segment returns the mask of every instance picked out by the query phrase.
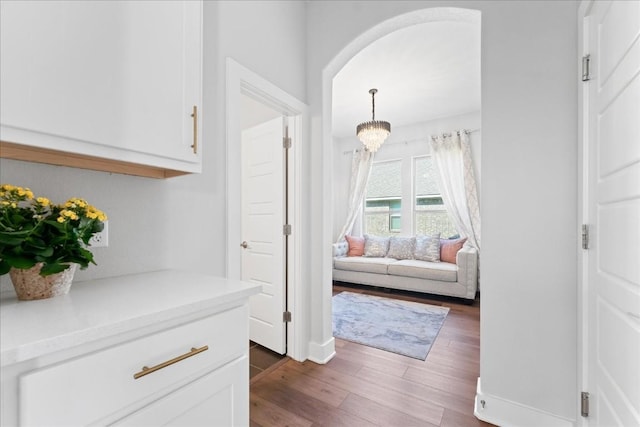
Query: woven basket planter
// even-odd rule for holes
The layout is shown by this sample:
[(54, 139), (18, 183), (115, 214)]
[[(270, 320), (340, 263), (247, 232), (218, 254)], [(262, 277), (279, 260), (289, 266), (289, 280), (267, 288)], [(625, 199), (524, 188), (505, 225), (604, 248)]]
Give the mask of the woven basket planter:
[(12, 268), (9, 273), (18, 298), (20, 300), (33, 300), (50, 298), (68, 293), (76, 270), (77, 264), (72, 264), (62, 272), (42, 277), (39, 273), (43, 263), (39, 263), (29, 269), (18, 269)]

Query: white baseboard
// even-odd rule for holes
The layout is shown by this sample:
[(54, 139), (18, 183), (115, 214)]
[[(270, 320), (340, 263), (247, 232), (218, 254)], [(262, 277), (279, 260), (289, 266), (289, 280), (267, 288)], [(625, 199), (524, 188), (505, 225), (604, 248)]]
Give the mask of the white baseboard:
[(481, 383), (481, 379), (478, 377), (477, 386), (477, 392), (474, 407), (474, 415), (480, 420), (504, 427), (575, 427), (575, 421), (567, 419), (524, 405), (491, 395), (482, 392)]
[(316, 363), (321, 364), (325, 364), (329, 362), (335, 355), (335, 340), (332, 336), (329, 340), (322, 344), (311, 342), (309, 344), (309, 355), (308, 359)]

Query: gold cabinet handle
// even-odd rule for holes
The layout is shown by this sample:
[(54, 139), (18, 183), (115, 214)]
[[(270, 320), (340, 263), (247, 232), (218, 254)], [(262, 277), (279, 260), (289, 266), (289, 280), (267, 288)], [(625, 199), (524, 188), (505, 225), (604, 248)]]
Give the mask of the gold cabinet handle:
[(208, 350), (208, 346), (206, 345), (200, 348), (191, 348), (191, 351), (167, 361), (152, 367), (143, 366), (140, 372), (138, 372), (133, 375), (134, 379), (138, 379), (144, 376), (164, 368), (185, 359), (207, 350)]
[(197, 154), (198, 146), (198, 115), (197, 106), (193, 105), (193, 111), (191, 115), (193, 119), (193, 144), (190, 146), (193, 150), (194, 154)]

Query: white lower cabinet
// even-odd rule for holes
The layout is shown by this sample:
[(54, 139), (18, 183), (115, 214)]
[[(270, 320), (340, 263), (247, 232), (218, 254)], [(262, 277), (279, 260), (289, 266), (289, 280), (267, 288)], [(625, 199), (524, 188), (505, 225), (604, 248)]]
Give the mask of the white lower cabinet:
[[(19, 375), (19, 425), (32, 426), (55, 425), (59, 426), (100, 425), (110, 424), (123, 415), (145, 407), (133, 416), (133, 420), (154, 420), (147, 423), (122, 420), (125, 425), (164, 425), (174, 420), (179, 425), (243, 425), (242, 402), (248, 389), (248, 364), (247, 357), (248, 337), (240, 332), (246, 329), (248, 314), (246, 307), (239, 307), (159, 332)], [(217, 409), (216, 414), (204, 412), (197, 402), (207, 402)], [(233, 423), (211, 424), (204, 421), (220, 417)], [(154, 372), (151, 368), (168, 364)]]
[(243, 406), (248, 399), (248, 389), (246, 385), (248, 381), (247, 357), (244, 356), (220, 368), (164, 397), (114, 424), (120, 426), (155, 426), (166, 425), (179, 427), (184, 426), (231, 426), (247, 424), (246, 413)]
[(98, 280), (75, 284), (69, 295), (38, 301), (19, 301), (14, 297), (0, 300), (1, 389), (0, 398), (0, 426), (78, 426), (95, 425), (158, 426), (162, 425), (227, 427), (249, 425), (249, 297), (259, 292), (259, 286), (235, 280), (200, 275), (188, 272), (167, 270)]

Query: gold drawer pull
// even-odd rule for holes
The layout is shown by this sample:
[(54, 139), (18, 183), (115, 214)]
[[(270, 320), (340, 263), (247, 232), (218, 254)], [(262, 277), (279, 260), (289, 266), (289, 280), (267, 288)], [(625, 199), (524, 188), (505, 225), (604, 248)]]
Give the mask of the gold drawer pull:
[(191, 348), (191, 351), (167, 361), (152, 367), (143, 366), (141, 371), (136, 373), (133, 375), (134, 379), (137, 379), (161, 369), (202, 352), (208, 350), (208, 346), (206, 345), (200, 348)]

